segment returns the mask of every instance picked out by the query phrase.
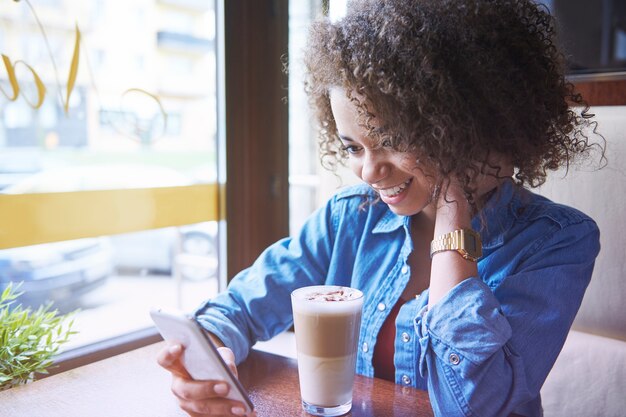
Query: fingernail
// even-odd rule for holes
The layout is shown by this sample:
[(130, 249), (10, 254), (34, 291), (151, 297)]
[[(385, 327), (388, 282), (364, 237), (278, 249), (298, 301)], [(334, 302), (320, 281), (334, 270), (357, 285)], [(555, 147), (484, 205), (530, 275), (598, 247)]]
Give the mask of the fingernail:
[(214, 387), (214, 392), (219, 395), (223, 395), (227, 394), (228, 390), (228, 386), (226, 384), (222, 383), (218, 384), (217, 383)]
[(245, 414), (245, 410), (243, 408), (239, 407), (234, 407), (231, 409), (231, 413), (235, 415), (241, 416)]
[(169, 352), (172, 354), (176, 354), (180, 352), (181, 350), (181, 346), (177, 344), (178, 345), (174, 345), (169, 348)]

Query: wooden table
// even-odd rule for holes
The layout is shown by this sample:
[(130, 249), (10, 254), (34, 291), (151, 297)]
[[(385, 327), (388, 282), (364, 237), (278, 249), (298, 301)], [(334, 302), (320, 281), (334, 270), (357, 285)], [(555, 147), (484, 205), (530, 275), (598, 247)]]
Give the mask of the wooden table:
[[(170, 375), (156, 364), (156, 353), (163, 346), (159, 343), (98, 362), (43, 379), (27, 385), (0, 392), (0, 417), (182, 417), (187, 415), (179, 409), (176, 401), (170, 391)], [(260, 417), (287, 417), (310, 416), (301, 410), (296, 360), (258, 351), (252, 351), (248, 359), (239, 367), (240, 379), (248, 391)], [(414, 416), (418, 417), (433, 416), (427, 393), (411, 388), (405, 388), (384, 380), (356, 375), (352, 411), (347, 416), (359, 417)]]
[[(253, 351), (252, 355), (239, 369), (239, 378), (248, 391), (259, 416), (280, 417), (311, 416), (302, 410), (301, 405), (296, 361), (268, 353)], [(353, 410), (346, 416), (361, 417), (402, 417), (409, 416), (422, 417), (433, 416), (427, 392), (412, 388), (402, 387), (391, 382), (376, 378), (369, 378), (356, 374), (353, 395)]]

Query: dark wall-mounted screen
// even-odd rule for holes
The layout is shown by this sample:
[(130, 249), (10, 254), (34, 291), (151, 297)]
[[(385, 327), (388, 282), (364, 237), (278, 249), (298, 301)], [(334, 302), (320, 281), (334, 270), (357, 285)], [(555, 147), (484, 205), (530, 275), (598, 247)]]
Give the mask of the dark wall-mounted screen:
[(559, 41), (565, 52), (568, 59), (569, 73), (573, 75), (618, 72), (626, 72), (626, 0), (536, 0), (547, 6), (558, 22)]

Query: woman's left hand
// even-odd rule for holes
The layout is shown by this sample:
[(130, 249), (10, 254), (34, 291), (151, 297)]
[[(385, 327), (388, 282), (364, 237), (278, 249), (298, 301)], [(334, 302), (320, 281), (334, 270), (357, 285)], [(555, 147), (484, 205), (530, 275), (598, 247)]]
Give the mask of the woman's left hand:
[[(468, 278), (478, 274), (476, 262), (467, 260), (454, 251), (444, 251), (437, 254), (432, 258), (429, 297), (429, 306), (434, 305), (456, 285)], [(451, 179), (444, 188), (437, 203), (434, 233), (434, 238), (459, 229), (472, 228), (471, 222), (473, 215), (472, 206), (468, 200), (462, 186), (457, 180)], [(474, 188), (472, 198), (479, 206), (483, 204), (485, 196), (513, 175), (513, 166), (500, 155), (493, 155), (488, 161), (479, 168), (480, 172), (470, 185)]]

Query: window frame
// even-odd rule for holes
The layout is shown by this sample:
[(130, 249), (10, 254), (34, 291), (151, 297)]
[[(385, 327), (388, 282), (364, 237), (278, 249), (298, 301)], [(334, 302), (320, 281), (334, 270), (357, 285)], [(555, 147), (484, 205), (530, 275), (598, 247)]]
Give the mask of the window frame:
[(226, 275), (230, 280), (236, 273), (249, 266), (268, 245), (289, 234), (288, 136), (288, 107), (285, 101), (288, 95), (288, 76), (283, 70), (283, 60), (288, 54), (288, 2), (271, 0), (252, 1), (244, 0), (228, 0), (224, 2), (225, 80), (225, 137), (227, 187), (226, 191), (227, 247)]

